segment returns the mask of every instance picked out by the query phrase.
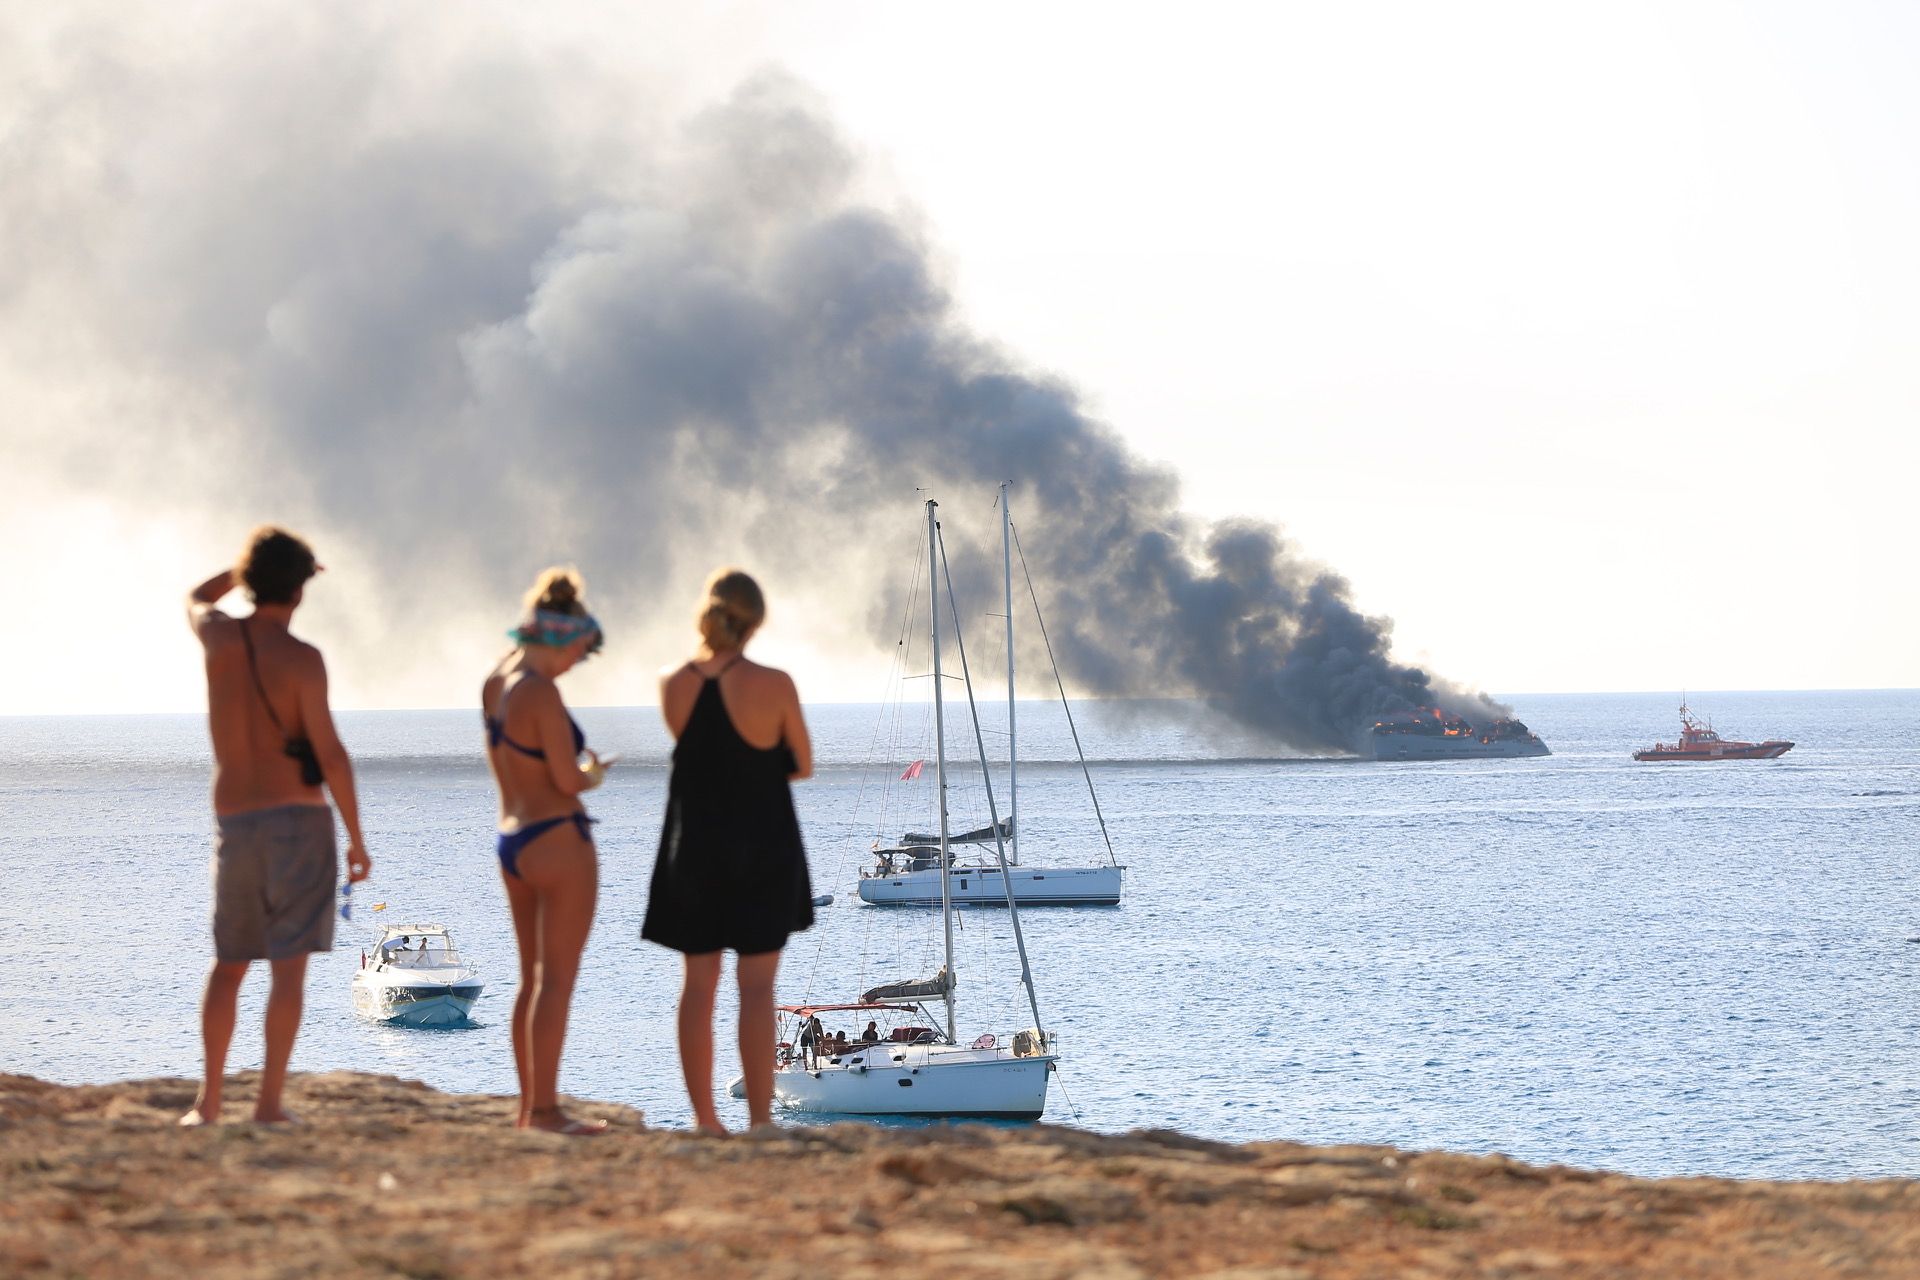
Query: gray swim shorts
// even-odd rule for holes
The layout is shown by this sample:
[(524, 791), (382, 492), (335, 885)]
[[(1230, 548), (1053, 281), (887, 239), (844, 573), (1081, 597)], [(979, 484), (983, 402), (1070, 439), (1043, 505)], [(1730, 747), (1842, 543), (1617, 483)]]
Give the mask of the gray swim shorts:
[(216, 956), (222, 960), (274, 960), (331, 949), (338, 864), (333, 812), (325, 805), (292, 805), (218, 817), (212, 868), (213, 901), (212, 926)]

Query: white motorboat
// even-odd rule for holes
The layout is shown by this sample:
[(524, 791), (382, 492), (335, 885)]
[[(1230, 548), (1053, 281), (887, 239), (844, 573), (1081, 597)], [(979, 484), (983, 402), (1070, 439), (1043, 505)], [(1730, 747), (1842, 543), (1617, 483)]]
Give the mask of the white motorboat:
[[(932, 979), (884, 984), (866, 991), (853, 1003), (785, 1005), (774, 1074), (774, 1098), (789, 1110), (825, 1114), (1036, 1119), (1044, 1113), (1049, 1075), (1058, 1061), (1053, 1036), (1043, 1030), (1017, 904), (1004, 888), (1010, 881), (1004, 831), (994, 807), (991, 778), (987, 773), (977, 714), (973, 718), (1002, 891), (1033, 1025), (1005, 1037), (988, 1031), (965, 1042), (956, 1034), (953, 877), (940, 880), (945, 963)], [(950, 859), (939, 592), (930, 590), (932, 680), (939, 831), (933, 853), (944, 862)], [(944, 564), (934, 501), (926, 502), (930, 587), (941, 580)], [(849, 1013), (870, 1015), (860, 1039), (848, 1039), (845, 1032), (829, 1037), (820, 1014)], [(973, 694), (956, 618), (954, 632), (971, 711)], [(736, 1078), (731, 1092), (743, 1097), (744, 1081)]]
[(354, 1009), (361, 1016), (389, 1024), (426, 1027), (463, 1026), (483, 989), (476, 967), (463, 959), (445, 926), (436, 923), (387, 926), (370, 952), (362, 952), (361, 964), (352, 981)]
[[(980, 906), (1052, 906), (1119, 905), (1126, 868), (1117, 861), (1056, 663), (1054, 676), (1105, 847), (1106, 865), (1023, 865), (1020, 860), (1019, 808), (1012, 559), (1015, 542), (1007, 484), (1001, 484), (999, 499), (1002, 518), (1004, 615), (1006, 626), (1008, 746), (1008, 817), (1002, 822), (947, 838), (947, 857), (937, 856), (942, 835), (907, 833), (894, 846), (874, 849), (874, 864), (861, 872), (857, 893), (865, 903), (893, 906), (934, 906), (945, 900)], [(986, 849), (1004, 844), (1007, 867), (986, 856)], [(1047, 635), (1030, 578), (1027, 583), (1042, 636)], [(953, 854), (951, 845), (971, 846), (969, 854)], [(943, 885), (940, 869), (945, 862), (948, 882)], [(918, 766), (909, 766), (909, 776), (918, 777)]]

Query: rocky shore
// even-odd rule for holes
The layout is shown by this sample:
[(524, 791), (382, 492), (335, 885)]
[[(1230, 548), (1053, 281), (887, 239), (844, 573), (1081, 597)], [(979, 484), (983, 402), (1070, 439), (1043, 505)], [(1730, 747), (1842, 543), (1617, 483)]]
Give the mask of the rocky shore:
[(267, 1129), (247, 1124), (252, 1078), (234, 1077), (224, 1126), (190, 1132), (174, 1127), (194, 1088), (177, 1079), (70, 1088), (0, 1075), (0, 1275), (258, 1277), (808, 1277), (1205, 1277), (1228, 1280), (1460, 1277), (1910, 1277), (1920, 1273), (1920, 1184), (1910, 1180), (1817, 1184), (1642, 1179), (1486, 1157), (1285, 1143), (1217, 1144), (1163, 1131), (1109, 1137), (1058, 1127), (891, 1130), (848, 1124), (718, 1140), (647, 1127), (633, 1110), (584, 1102), (576, 1111), (612, 1121), (610, 1135), (582, 1140), (511, 1130), (506, 1099), (445, 1095), (420, 1084), (367, 1074), (297, 1076), (288, 1097), (303, 1126)]

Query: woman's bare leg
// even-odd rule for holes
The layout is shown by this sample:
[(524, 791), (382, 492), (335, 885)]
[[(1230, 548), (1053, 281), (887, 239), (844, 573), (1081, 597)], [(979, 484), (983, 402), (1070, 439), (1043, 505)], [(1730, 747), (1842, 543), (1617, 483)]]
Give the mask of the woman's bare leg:
[(534, 992), (539, 980), (538, 953), (538, 904), (535, 890), (516, 876), (507, 875), (503, 868), (502, 877), (509, 903), (519, 956), (519, 979), (512, 1013), (511, 1040), (515, 1060), (520, 1100), (515, 1127), (527, 1127), (530, 1122), (533, 1091), (532, 1087), (530, 1015)]
[(528, 1015), (530, 1127), (570, 1132), (599, 1132), (605, 1124), (588, 1125), (570, 1122), (558, 1106), (557, 1076), (580, 959), (590, 931), (597, 898), (597, 861), (593, 847), (568, 826), (538, 840), (519, 859), (521, 874), (537, 894), (537, 973)]
[(776, 1023), (774, 1009), (774, 984), (781, 953), (774, 951), (738, 956), (736, 964), (736, 976), (739, 989), (738, 1037), (749, 1111), (749, 1125), (755, 1127), (772, 1123), (773, 1061), (775, 1049)]
[(684, 956), (683, 986), (678, 1007), (677, 1030), (682, 1069), (697, 1127), (700, 1131), (717, 1135), (727, 1133), (715, 1110), (712, 1083), (713, 1039), (712, 1022), (715, 995), (722, 968), (723, 953), (712, 952)]

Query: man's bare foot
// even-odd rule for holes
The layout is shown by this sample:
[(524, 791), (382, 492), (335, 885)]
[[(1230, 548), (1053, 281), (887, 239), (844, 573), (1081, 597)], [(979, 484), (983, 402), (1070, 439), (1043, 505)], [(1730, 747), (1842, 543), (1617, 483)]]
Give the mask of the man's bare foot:
[(217, 1119), (217, 1112), (211, 1114), (202, 1105), (197, 1105), (177, 1121), (178, 1127), (187, 1128), (203, 1127), (215, 1123)]
[(721, 1138), (731, 1137), (730, 1131), (715, 1117), (696, 1121), (695, 1133), (702, 1136)]
[(534, 1110), (529, 1116), (525, 1127), (541, 1131), (558, 1133), (568, 1136), (593, 1136), (605, 1133), (609, 1127), (607, 1121), (573, 1121), (558, 1107)]

